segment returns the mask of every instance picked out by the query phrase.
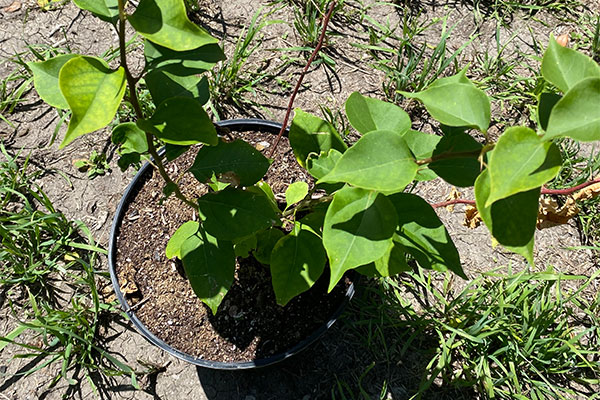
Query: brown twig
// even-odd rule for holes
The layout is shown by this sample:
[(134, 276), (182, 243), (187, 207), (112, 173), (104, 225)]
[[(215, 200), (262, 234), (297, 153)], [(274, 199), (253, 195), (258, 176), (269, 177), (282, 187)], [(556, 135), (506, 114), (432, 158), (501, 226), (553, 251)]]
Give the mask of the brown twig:
[(269, 158), (272, 158), (282, 136), (287, 126), (293, 105), (296, 96), (299, 90), (303, 80), (310, 66), (316, 57), (322, 47), (326, 33), (328, 24), (337, 1), (332, 1), (328, 11), (323, 20), (322, 29), (321, 33), (319, 37), (317, 46), (315, 48), (301, 74), (291, 95), (281, 129), (269, 154)]

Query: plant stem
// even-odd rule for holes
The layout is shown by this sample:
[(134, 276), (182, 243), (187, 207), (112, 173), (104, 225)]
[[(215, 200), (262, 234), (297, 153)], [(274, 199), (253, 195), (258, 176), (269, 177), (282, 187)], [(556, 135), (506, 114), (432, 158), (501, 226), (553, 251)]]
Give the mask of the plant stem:
[[(136, 88), (136, 80), (131, 73), (128, 67), (126, 55), (125, 35), (126, 23), (126, 17), (124, 8), (125, 0), (118, 0), (119, 14), (119, 26), (118, 30), (120, 53), (120, 63), (124, 70), (129, 90), (129, 98), (134, 109), (137, 119), (143, 119), (144, 117), (138, 98)], [(166, 170), (154, 143), (152, 133), (145, 131), (148, 147), (148, 152), (154, 160), (154, 165), (166, 184), (173, 187), (175, 196), (181, 201), (198, 211), (197, 205), (183, 194), (177, 184), (171, 179)]]
[(561, 189), (549, 189), (542, 187), (541, 194), (552, 195), (569, 195), (575, 192), (584, 188), (600, 182), (600, 178), (596, 178), (596, 179), (589, 181), (571, 188)]
[(286, 129), (289, 119), (295, 98), (299, 90), (303, 80), (310, 66), (316, 57), (322, 47), (326, 33), (328, 24), (336, 4), (336, 1), (332, 1), (328, 11), (324, 18), (322, 26), (322, 30), (318, 40), (317, 46), (316, 46), (302, 72), (291, 95), (281, 129), (269, 154), (269, 158), (272, 158), (282, 136)]
[[(584, 188), (600, 182), (600, 178), (597, 178), (584, 183), (570, 188), (560, 189), (548, 189), (542, 187), (541, 191), (541, 195), (560, 195), (567, 196), (572, 194)], [(430, 205), (434, 208), (438, 208), (456, 204), (463, 204), (474, 205), (476, 204), (474, 200), (458, 199), (446, 201), (445, 202), (437, 203)]]
[(291, 215), (297, 212), (305, 209), (310, 208), (321, 203), (329, 201), (333, 199), (333, 195), (329, 195), (314, 199), (310, 199), (304, 200), (299, 203), (294, 207), (282, 213), (282, 217), (286, 217)]

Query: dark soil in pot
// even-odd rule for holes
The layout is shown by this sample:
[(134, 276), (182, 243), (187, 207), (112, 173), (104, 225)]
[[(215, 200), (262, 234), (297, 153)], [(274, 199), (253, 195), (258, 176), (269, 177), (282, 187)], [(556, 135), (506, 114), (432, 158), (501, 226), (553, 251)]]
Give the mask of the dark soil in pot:
[[(350, 281), (345, 278), (328, 296), (326, 292), (329, 277), (326, 273), (311, 290), (294, 299), (285, 307), (277, 306), (271, 284), (269, 269), (252, 258), (239, 259), (234, 283), (215, 316), (194, 294), (178, 261), (168, 260), (164, 253), (168, 239), (183, 222), (196, 218), (192, 211), (173, 196), (161, 205), (163, 182), (157, 172), (149, 169), (139, 188), (125, 208), (117, 239), (115, 268), (121, 290), (136, 316), (148, 330), (171, 347), (194, 357), (225, 363), (250, 361), (267, 358), (290, 349), (327, 322), (344, 301)], [(289, 184), (298, 180), (310, 182), (311, 178), (296, 162), (287, 139), (283, 138), (277, 151), (277, 156), (266, 178), (276, 194), (283, 193)], [(190, 151), (167, 166), (172, 177), (181, 176), (179, 183), (187, 196), (199, 196), (207, 190), (186, 171), (193, 162), (195, 152)], [(269, 132), (231, 132), (234, 137), (243, 139), (261, 149), (275, 138)], [(269, 147), (262, 150), (265, 154)]]

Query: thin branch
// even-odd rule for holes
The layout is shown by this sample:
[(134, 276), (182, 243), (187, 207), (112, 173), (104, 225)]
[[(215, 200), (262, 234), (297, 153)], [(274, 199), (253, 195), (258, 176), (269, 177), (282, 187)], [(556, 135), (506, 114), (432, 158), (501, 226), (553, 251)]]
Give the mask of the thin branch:
[(476, 204), (474, 200), (460, 199), (456, 199), (447, 201), (443, 202), (437, 203), (430, 205), (434, 208), (437, 208), (444, 207), (457, 204), (463, 204), (474, 205)]
[(332, 1), (328, 11), (324, 18), (322, 26), (322, 30), (317, 44), (301, 74), (291, 95), (281, 129), (269, 154), (269, 158), (272, 158), (282, 136), (287, 126), (293, 105), (296, 96), (299, 90), (303, 80), (310, 66), (316, 57), (322, 47), (326, 33), (328, 24), (336, 4), (336, 1)]
[(589, 181), (571, 188), (561, 189), (552, 189), (542, 188), (541, 194), (552, 195), (569, 195), (575, 192), (584, 188), (600, 182), (600, 178), (596, 178), (596, 179)]
[[(119, 14), (119, 29), (118, 29), (120, 53), (120, 63), (124, 70), (129, 90), (129, 99), (134, 109), (137, 119), (144, 119), (143, 112), (139, 103), (136, 88), (137, 81), (131, 73), (128, 67), (126, 55), (125, 32), (126, 17), (124, 8), (125, 0), (118, 0)], [(148, 145), (148, 152), (154, 160), (154, 165), (166, 184), (174, 187), (174, 193), (177, 198), (197, 211), (197, 205), (186, 197), (181, 191), (179, 187), (169, 176), (154, 144), (152, 133), (145, 132)]]

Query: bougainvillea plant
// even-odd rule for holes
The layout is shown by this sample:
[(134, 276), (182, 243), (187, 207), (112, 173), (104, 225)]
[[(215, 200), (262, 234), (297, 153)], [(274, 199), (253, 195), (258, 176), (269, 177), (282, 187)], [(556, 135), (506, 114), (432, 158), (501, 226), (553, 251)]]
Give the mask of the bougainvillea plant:
[[(533, 262), (534, 235), (542, 186), (556, 176), (561, 166), (561, 154), (553, 139), (565, 137), (580, 141), (600, 140), (600, 66), (585, 55), (561, 46), (552, 38), (543, 58), (541, 72), (546, 85), (538, 97), (537, 130), (523, 126), (508, 127), (494, 143), (487, 133), (490, 122), (490, 99), (466, 77), (466, 70), (436, 81), (420, 93), (402, 93), (423, 103), (433, 119), (440, 123), (443, 137), (412, 130), (409, 115), (396, 105), (353, 93), (345, 104), (346, 117), (361, 138), (349, 148), (331, 124), (317, 117), (297, 109), (288, 135), (298, 163), (308, 171), (316, 183), (294, 182), (285, 192), (286, 204), (279, 204), (269, 186), (262, 180), (272, 162), (247, 142), (220, 138), (203, 106), (209, 100), (207, 79), (199, 76), (225, 57), (215, 38), (188, 20), (182, 0), (141, 0), (136, 8), (126, 7), (124, 0), (73, 0), (78, 5), (115, 27), (120, 37), (120, 65), (112, 70), (102, 58), (71, 53), (30, 65), (38, 92), (49, 105), (71, 111), (71, 118), (61, 148), (82, 135), (108, 126), (124, 99), (135, 110), (135, 121), (118, 124), (112, 131), (113, 140), (120, 146), (122, 168), (149, 156), (165, 181), (164, 195), (173, 195), (198, 212), (198, 220), (185, 222), (171, 238), (165, 251), (169, 258), (180, 258), (193, 290), (215, 313), (234, 280), (236, 258), (252, 256), (270, 268), (276, 300), (281, 306), (308, 289), (329, 269), (329, 291), (352, 268), (370, 276), (389, 276), (411, 269), (414, 261), (421, 268), (448, 269), (465, 278), (456, 246), (431, 205), (423, 198), (404, 191), (413, 182), (440, 178), (457, 187), (474, 187), (477, 209), (496, 242)], [(201, 146), (189, 173), (212, 189), (197, 199), (187, 199), (163, 166), (197, 144)], [(145, 67), (140, 76), (133, 76), (126, 63), (126, 23), (144, 38)], [(142, 80), (152, 96), (154, 111), (148, 115), (139, 104), (138, 91)], [(163, 144), (166, 150), (161, 156), (156, 148)], [(477, 131), (480, 141), (470, 135)]]

